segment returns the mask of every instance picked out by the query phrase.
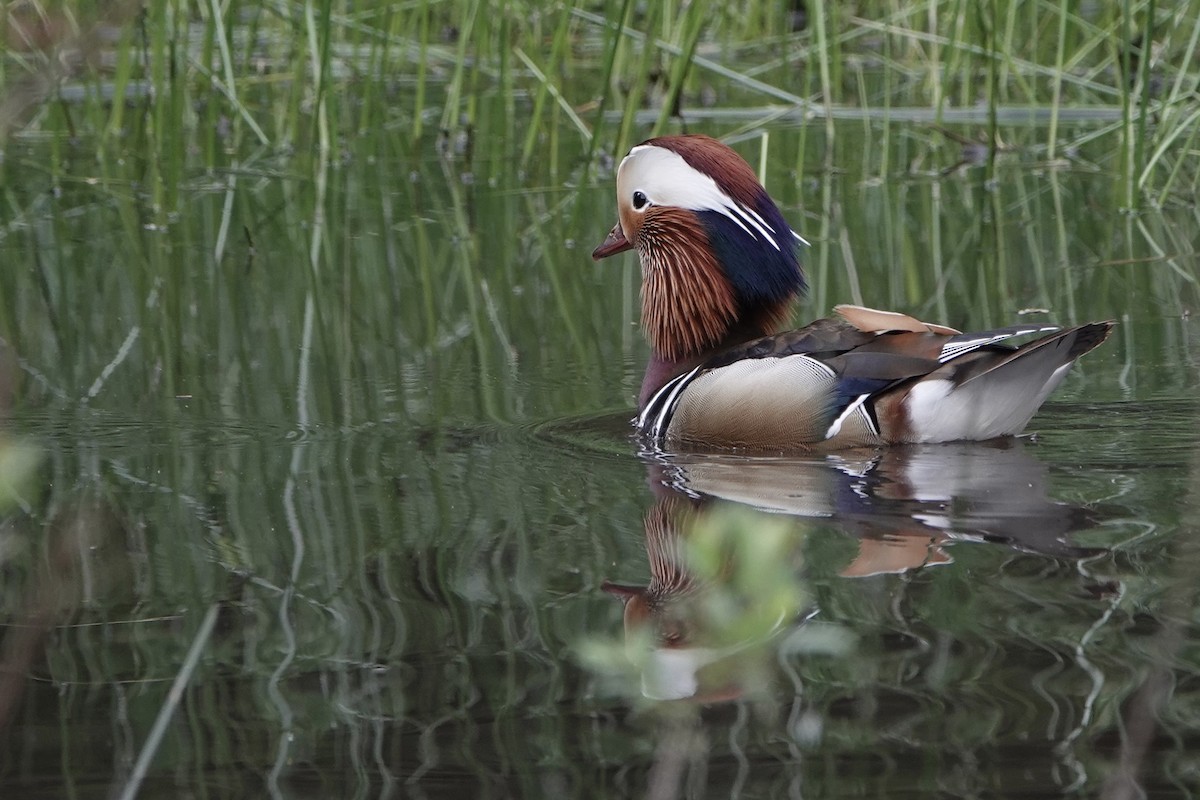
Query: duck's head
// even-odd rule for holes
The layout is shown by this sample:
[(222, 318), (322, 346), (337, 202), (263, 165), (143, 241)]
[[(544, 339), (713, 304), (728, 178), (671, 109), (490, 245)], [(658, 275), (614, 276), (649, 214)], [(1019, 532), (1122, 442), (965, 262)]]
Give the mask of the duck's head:
[(657, 357), (677, 362), (735, 341), (772, 332), (787, 317), (792, 301), (806, 288), (797, 252), (803, 240), (793, 232), (747, 162), (729, 147), (705, 135), (688, 135), (653, 138), (633, 148), (620, 164), (617, 174), (618, 222), (592, 256), (597, 260), (634, 248), (639, 254), (643, 273), (642, 323)]

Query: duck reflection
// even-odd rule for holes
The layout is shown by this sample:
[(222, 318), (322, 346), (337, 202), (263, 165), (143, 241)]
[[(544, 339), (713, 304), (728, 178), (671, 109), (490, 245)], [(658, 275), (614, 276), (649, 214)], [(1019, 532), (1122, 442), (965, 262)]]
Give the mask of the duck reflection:
[[(1096, 523), (1096, 512), (1047, 497), (1048, 470), (1018, 440), (903, 447), (809, 458), (782, 458), (656, 453), (648, 456), (650, 484), (656, 498), (643, 523), (651, 578), (645, 586), (605, 582), (603, 589), (623, 600), (626, 643), (648, 640), (650, 653), (640, 660), (641, 695), (653, 699), (684, 699), (711, 702), (740, 697), (755, 650), (778, 638), (795, 648), (809, 626), (799, 625), (813, 613), (804, 599), (799, 546), (816, 521), (857, 538), (858, 553), (838, 571), (843, 578), (861, 578), (952, 563), (947, 545), (958, 542), (991, 542), (1025, 552), (1075, 559), (1098, 555), (1103, 550), (1072, 545), (1067, 535)], [(771, 622), (746, 625), (736, 615), (769, 597)], [(730, 506), (744, 509), (731, 529), (727, 521), (715, 526), (726, 535), (714, 539), (708, 517)], [(764, 545), (763, 527), (775, 530)], [(697, 553), (697, 531), (705, 540)]]
[(983, 541), (1004, 544), (1021, 551), (1066, 558), (1082, 558), (1098, 554), (1100, 550), (1074, 546), (1067, 539), (1069, 533), (1093, 526), (1099, 517), (1093, 510), (1047, 497), (1048, 468), (1029, 453), (1020, 439), (1006, 439), (990, 442), (919, 445), (858, 452), (850, 451), (819, 458), (752, 458), (717, 455), (658, 456), (651, 468), (651, 483), (698, 500), (726, 499), (764, 511), (827, 521), (859, 540), (858, 557), (840, 572), (847, 577), (861, 577), (950, 563), (952, 559), (941, 546), (951, 541)]
[(807, 599), (801, 583), (797, 525), (786, 519), (667, 491), (659, 495), (644, 519), (651, 578), (646, 586), (605, 582), (602, 589), (624, 601), (624, 625), (629, 655), (640, 671), (641, 695), (652, 700), (692, 699), (710, 703), (742, 697), (748, 676), (763, 673), (764, 645), (788, 631), (803, 617)]

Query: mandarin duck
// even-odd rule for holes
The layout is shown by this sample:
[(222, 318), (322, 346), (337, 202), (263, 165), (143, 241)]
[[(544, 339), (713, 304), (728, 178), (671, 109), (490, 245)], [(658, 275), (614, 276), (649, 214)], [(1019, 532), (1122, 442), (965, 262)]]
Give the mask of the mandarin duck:
[[(653, 138), (633, 148), (617, 169), (618, 222), (592, 255), (597, 260), (635, 248), (642, 269), (641, 324), (653, 350), (642, 381), (635, 426), (655, 444), (784, 451), (988, 439), (1019, 434), (1075, 361), (1108, 338), (1113, 321), (1094, 322), (1066, 329), (1040, 324), (1025, 324), (969, 334), (902, 314), (851, 305), (835, 306), (836, 318), (822, 318), (798, 330), (777, 332), (806, 286), (798, 256), (803, 240), (793, 231), (746, 161), (725, 144), (702, 134)], [(1016, 347), (1003, 343), (1014, 336), (1047, 334)]]

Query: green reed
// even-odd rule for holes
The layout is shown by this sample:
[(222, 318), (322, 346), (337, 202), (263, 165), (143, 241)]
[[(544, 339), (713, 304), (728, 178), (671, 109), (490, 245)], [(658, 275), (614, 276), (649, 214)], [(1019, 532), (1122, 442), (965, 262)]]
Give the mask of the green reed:
[[(621, 151), (634, 139), (635, 111), (648, 102), (661, 132), (675, 111), (696, 108), (699, 87), (715, 89), (719, 102), (779, 102), (784, 95), (822, 103), (826, 120), (844, 107), (880, 112), (900, 106), (933, 108), (936, 120), (949, 108), (971, 108), (984, 98), (990, 139), (996, 135), (996, 109), (1011, 104), (1042, 106), (1051, 114), (1044, 145), (1050, 159), (1075, 144), (1059, 140), (1063, 107), (1120, 108), (1125, 116), (1117, 151), (1130, 178), (1127, 203), (1148, 192), (1161, 202), (1176, 181), (1192, 182), (1195, 171), (1176, 155), (1195, 131), (1189, 101), (1198, 81), (1194, 64), (1200, 18), (1187, 4), (1169, 8), (1134, 0), (1084, 16), (1068, 3), (1043, 7), (1019, 0), (966, 4), (956, 0), (932, 0), (909, 7), (893, 2), (869, 3), (852, 17), (822, 3), (810, 8), (807, 29), (792, 33), (775, 7), (758, 2), (739, 14), (715, 13), (702, 3), (636, 8), (615, 0), (591, 17), (571, 2), (547, 11), (535, 3), (470, 0), (435, 4), (423, 1), (397, 4), (201, 3), (194, 7), (175, 1), (104, 22), (122, 32), (116, 46), (96, 46), (95, 66), (80, 66), (68, 79), (91, 87), (85, 106), (41, 117), (39, 128), (94, 132), (101, 154), (132, 148), (149, 155), (157, 208), (175, 208), (179, 184), (197, 146), (211, 165), (236, 151), (243, 162), (257, 148), (303, 146), (312, 127), (312, 60), (303, 55), (309, 17), (320, 28), (334, 82), (354, 80), (366, 87), (355, 114), (333, 124), (383, 120), (406, 129), (414, 146), (422, 142), (428, 119), (449, 135), (467, 129), (486, 136), (495, 120), (477, 118), (481, 101), (501, 91), (510, 103), (500, 129), (519, 132), (524, 162), (558, 129), (546, 112), (549, 102), (588, 141), (609, 110), (621, 117), (612, 150)], [(748, 54), (758, 41), (768, 44), (757, 60), (729, 69), (708, 57), (704, 47), (719, 43), (724, 54)], [(6, 63), (9, 86), (49, 68), (35, 55)], [(412, 85), (411, 102), (393, 109), (382, 86)], [(533, 96), (532, 114), (521, 112), (512, 100), (526, 92)], [(861, 76), (884, 75), (885, 89), (870, 89)], [(589, 142), (589, 162), (608, 146), (599, 138)], [(578, 81), (577, 75), (599, 65), (599, 80)], [(128, 104), (103, 101), (101, 95), (135, 96)], [(217, 142), (217, 127), (229, 129)]]

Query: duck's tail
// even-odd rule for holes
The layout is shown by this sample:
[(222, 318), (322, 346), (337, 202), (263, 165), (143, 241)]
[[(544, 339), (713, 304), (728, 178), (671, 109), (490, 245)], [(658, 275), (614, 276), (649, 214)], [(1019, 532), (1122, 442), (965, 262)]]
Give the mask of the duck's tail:
[(908, 441), (927, 442), (966, 439), (977, 440), (1019, 434), (1049, 395), (1060, 383), (1076, 360), (1105, 341), (1116, 323), (1110, 321), (1090, 323), (1054, 333), (1012, 350), (983, 349), (954, 359), (912, 385), (903, 402), (907, 415)]

